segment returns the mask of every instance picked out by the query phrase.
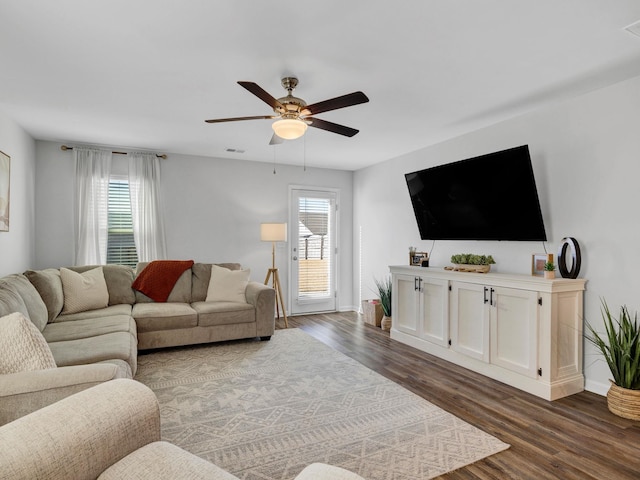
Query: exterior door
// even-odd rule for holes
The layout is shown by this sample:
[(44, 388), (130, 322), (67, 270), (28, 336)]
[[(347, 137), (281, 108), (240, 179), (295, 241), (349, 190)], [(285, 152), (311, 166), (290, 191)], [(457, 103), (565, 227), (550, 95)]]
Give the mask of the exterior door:
[(307, 190), (293, 188), (291, 192), (291, 213), (290, 226), (291, 238), (290, 267), (291, 272), (290, 293), (292, 314), (300, 314), (318, 312), (335, 311), (337, 303), (336, 269), (337, 261), (337, 192), (325, 190)]

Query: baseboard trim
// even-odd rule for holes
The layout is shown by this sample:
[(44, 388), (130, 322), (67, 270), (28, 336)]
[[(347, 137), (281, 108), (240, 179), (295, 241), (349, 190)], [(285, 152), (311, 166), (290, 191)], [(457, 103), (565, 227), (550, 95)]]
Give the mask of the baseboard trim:
[(346, 305), (348, 306), (340, 306), (338, 311), (341, 312), (348, 312), (352, 311), (357, 313), (361, 313), (358, 307), (352, 305), (350, 306)]
[(611, 385), (587, 379), (585, 381), (585, 390), (602, 396), (606, 396), (610, 386)]

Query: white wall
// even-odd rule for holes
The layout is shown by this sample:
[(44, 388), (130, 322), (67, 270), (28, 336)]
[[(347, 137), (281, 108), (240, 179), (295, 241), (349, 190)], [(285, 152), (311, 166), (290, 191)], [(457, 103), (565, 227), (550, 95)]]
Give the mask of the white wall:
[[(162, 184), (168, 252), (169, 258), (211, 262), (239, 262), (252, 270), (252, 279), (262, 282), (271, 263), (271, 244), (260, 241), (259, 225), (264, 222), (288, 222), (289, 201), (288, 192), (289, 185), (298, 185), (336, 188), (340, 190), (341, 205), (340, 216), (339, 300), (341, 309), (353, 309), (352, 287), (352, 172), (308, 168), (305, 172), (302, 167), (279, 165), (274, 176), (272, 164), (205, 157), (169, 154), (169, 158), (162, 161)], [(60, 143), (37, 141), (37, 231), (36, 256), (38, 268), (71, 265), (74, 257), (73, 224), (73, 153), (60, 151)], [(283, 289), (287, 293), (288, 283), (287, 261), (288, 247), (280, 243), (276, 253)], [(114, 156), (114, 169), (118, 169), (124, 157)]]
[(34, 207), (35, 161), (35, 142), (24, 130), (11, 119), (0, 113), (0, 150), (10, 157), (10, 223), (8, 232), (0, 232), (0, 276), (23, 271), (34, 266), (34, 224), (35, 220)]
[[(354, 239), (361, 237), (361, 247), (354, 247), (354, 300), (358, 300), (361, 279), (364, 299), (371, 297), (372, 278), (386, 275), (388, 265), (408, 263), (408, 246), (429, 251), (432, 241), (421, 241), (404, 179), (405, 173), (524, 144), (529, 144), (548, 239), (547, 250), (556, 254), (562, 237), (573, 236), (580, 242), (583, 258), (580, 277), (588, 279), (585, 295), (585, 319), (598, 328), (602, 327), (599, 307), (602, 296), (616, 312), (622, 303), (634, 310), (640, 309), (640, 217), (638, 210), (640, 203), (640, 77), (450, 140), (356, 172), (354, 178)], [(470, 252), (493, 255), (497, 263), (491, 269), (500, 272), (530, 274), (531, 253), (542, 253), (542, 244), (535, 242), (437, 241), (433, 252), (431, 266), (446, 266), (452, 253)], [(602, 394), (607, 391), (610, 374), (605, 363), (590, 345), (585, 345), (586, 388)], [(491, 177), (488, 171), (486, 188), (491, 188)]]

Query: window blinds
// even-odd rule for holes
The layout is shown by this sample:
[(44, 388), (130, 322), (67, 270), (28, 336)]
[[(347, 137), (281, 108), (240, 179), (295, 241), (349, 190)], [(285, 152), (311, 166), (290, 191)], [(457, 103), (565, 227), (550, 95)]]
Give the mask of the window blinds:
[(331, 274), (331, 252), (334, 247), (331, 240), (333, 232), (330, 231), (332, 208), (332, 200), (325, 198), (312, 198), (307, 197), (299, 199), (298, 217), (299, 257), (298, 267), (299, 269), (298, 282), (299, 299), (325, 298), (332, 295)]
[(107, 254), (107, 264), (115, 264), (128, 265), (133, 267), (137, 266), (138, 258), (134, 240), (130, 198), (128, 181), (111, 178), (109, 185), (108, 210), (108, 231)]

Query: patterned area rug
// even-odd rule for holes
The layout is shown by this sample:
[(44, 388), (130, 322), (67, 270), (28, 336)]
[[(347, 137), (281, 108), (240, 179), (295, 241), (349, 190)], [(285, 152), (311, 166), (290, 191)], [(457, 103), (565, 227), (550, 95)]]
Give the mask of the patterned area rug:
[(508, 445), (466, 423), (297, 329), (280, 330), (267, 342), (236, 342), (175, 349), (140, 355), (137, 379), (154, 390), (160, 401), (163, 439), (172, 442), (244, 479), (292, 479), (307, 465), (313, 462), (323, 462), (343, 467), (369, 479), (428, 479), (459, 468), (506, 449)]

